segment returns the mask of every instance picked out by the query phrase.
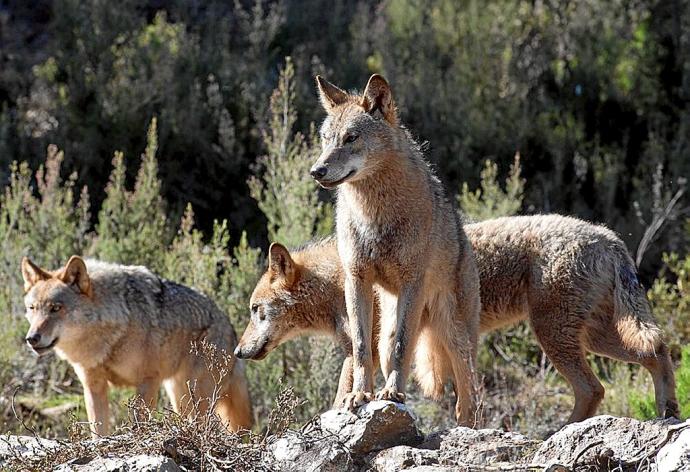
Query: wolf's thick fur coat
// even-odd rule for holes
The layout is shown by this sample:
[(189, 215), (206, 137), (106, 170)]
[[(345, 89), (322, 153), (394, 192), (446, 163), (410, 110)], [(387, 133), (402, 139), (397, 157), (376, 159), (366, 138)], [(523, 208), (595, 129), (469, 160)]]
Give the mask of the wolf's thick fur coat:
[[(84, 261), (75, 255), (62, 270), (51, 272), (40, 268), (27, 259), (23, 260), (22, 271), (25, 279), (27, 316), (32, 325), (26, 338), (39, 337), (34, 348), (39, 353), (52, 343), (57, 354), (73, 366), (84, 387), (87, 411), (94, 433), (101, 435), (108, 432), (109, 411), (107, 397), (108, 384), (137, 387), (137, 392), (149, 406), (155, 406), (159, 386), (164, 386), (175, 411), (188, 415), (203, 413), (216, 385), (205, 361), (200, 355), (191, 352), (192, 344), (206, 342), (215, 347), (218, 354), (227, 357), (227, 366), (230, 370), (217, 387), (220, 397), (215, 410), (231, 430), (251, 426), (251, 407), (242, 361), (237, 361), (232, 354), (237, 338), (228, 318), (213, 301), (196, 290), (159, 277), (144, 267), (118, 265), (92, 260)], [(197, 403), (202, 411), (194, 411), (193, 403)]]

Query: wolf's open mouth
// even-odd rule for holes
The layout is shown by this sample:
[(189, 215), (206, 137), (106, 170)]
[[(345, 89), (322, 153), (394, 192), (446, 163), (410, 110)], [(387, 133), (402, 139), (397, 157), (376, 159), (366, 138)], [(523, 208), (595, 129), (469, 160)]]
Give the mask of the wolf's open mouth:
[(55, 338), (49, 345), (45, 346), (32, 347), (32, 348), (37, 354), (41, 355), (51, 350), (57, 343), (59, 338)]
[(344, 177), (340, 179), (333, 181), (319, 181), (319, 184), (323, 187), (329, 189), (341, 184), (354, 175), (356, 171), (353, 169)]

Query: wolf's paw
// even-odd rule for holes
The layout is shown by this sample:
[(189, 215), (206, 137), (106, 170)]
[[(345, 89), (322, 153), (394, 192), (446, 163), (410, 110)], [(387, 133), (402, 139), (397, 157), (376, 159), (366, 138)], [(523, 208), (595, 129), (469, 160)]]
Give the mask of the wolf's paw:
[(680, 414), (678, 402), (674, 400), (669, 399), (666, 401), (666, 405), (664, 413), (664, 418), (673, 418), (680, 419)]
[(375, 398), (377, 400), (385, 400), (400, 403), (404, 403), (406, 397), (404, 393), (398, 391), (397, 389), (389, 387), (384, 387), (383, 389), (376, 393)]
[(342, 402), (343, 404), (343, 408), (353, 411), (372, 400), (372, 394), (368, 392), (358, 391), (346, 394)]

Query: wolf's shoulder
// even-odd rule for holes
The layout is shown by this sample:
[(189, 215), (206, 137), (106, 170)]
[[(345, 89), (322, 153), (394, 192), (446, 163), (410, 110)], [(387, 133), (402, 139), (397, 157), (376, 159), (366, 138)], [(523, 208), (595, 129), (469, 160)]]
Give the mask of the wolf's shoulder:
[(145, 281), (158, 281), (159, 277), (146, 267), (137, 265), (125, 265), (94, 259), (86, 259), (85, 261), (88, 273), (91, 279), (97, 281), (114, 281), (120, 279), (131, 279)]

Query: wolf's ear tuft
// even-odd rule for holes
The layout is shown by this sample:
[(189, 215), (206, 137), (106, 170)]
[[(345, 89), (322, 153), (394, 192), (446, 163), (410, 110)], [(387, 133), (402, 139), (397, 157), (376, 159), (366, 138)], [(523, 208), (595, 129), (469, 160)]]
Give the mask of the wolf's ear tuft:
[(269, 250), (269, 269), (275, 274), (283, 278), (290, 284), (295, 281), (296, 273), (296, 267), (294, 261), (293, 261), (287, 248), (279, 243), (271, 243)]
[(21, 264), (22, 274), (24, 282), (24, 289), (27, 293), (36, 283), (43, 280), (47, 280), (51, 278), (51, 274), (41, 268), (34, 263), (27, 257), (23, 257)]
[(388, 83), (384, 77), (378, 74), (374, 74), (370, 78), (363, 94), (361, 105), (368, 113), (373, 114), (377, 111), (380, 111), (384, 118), (392, 125), (397, 125), (398, 121), (397, 112), (392, 96), (392, 92)]
[(319, 96), (320, 101), (325, 110), (329, 113), (337, 106), (344, 103), (348, 100), (348, 94), (344, 91), (321, 77), (317, 74), (316, 79)]
[(84, 260), (81, 257), (74, 255), (69, 260), (66, 265), (59, 274), (58, 278), (68, 285), (74, 285), (83, 294), (90, 297), (92, 294), (92, 290), (91, 283)]

